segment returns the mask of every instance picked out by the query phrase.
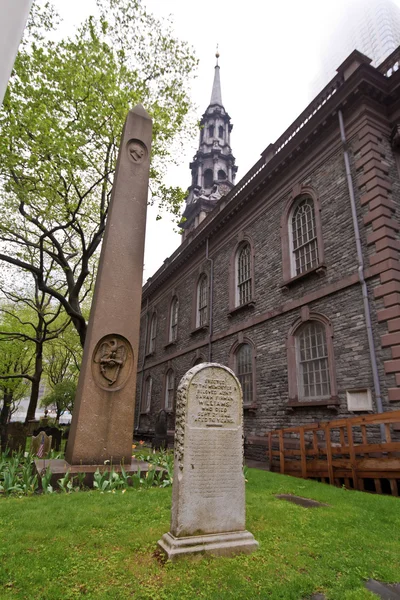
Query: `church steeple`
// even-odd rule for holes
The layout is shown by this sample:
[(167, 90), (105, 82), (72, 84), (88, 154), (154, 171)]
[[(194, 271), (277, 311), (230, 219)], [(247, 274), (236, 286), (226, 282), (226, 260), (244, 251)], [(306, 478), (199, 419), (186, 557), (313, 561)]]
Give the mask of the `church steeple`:
[(211, 97), (210, 104), (211, 105), (219, 104), (217, 105), (223, 106), (222, 101), (221, 93), (220, 76), (220, 68), (218, 64), (218, 59), (219, 57), (218, 48), (216, 54), (217, 62), (215, 68), (214, 79)]
[(217, 49), (216, 57), (217, 61), (214, 71), (214, 78), (210, 103), (200, 122), (200, 133), (199, 148), (190, 165), (192, 176), (192, 183), (188, 190), (188, 194), (186, 198), (186, 208), (183, 214), (184, 220), (181, 224), (183, 231), (183, 240), (196, 227), (215, 206), (218, 200), (230, 191), (233, 186), (237, 169), (230, 145), (230, 136), (233, 126), (230, 121), (230, 117), (223, 106), (222, 101), (220, 78), (220, 68), (218, 62), (219, 54)]

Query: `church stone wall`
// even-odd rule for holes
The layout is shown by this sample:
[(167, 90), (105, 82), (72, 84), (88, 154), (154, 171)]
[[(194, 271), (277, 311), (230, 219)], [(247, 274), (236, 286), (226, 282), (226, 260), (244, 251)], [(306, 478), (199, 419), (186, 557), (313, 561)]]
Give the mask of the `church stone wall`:
[[(246, 337), (255, 347), (256, 390), (255, 405), (243, 413), (247, 455), (260, 458), (266, 450), (259, 439), (272, 429), (348, 416), (346, 389), (369, 388), (373, 394), (373, 384), (361, 288), (358, 280), (356, 246), (342, 148), (337, 127), (311, 145), (308, 153), (283, 172), (280, 179), (273, 179), (252, 198), (209, 239), (209, 255), (213, 262), (214, 275), (212, 356), (209, 358), (208, 329), (195, 330), (193, 319), (196, 285), (201, 272), (210, 273), (210, 263), (206, 259), (204, 244), (178, 269), (145, 300), (141, 322), (156, 309), (158, 319), (156, 352), (145, 358), (143, 374), (138, 377), (136, 427), (140, 435), (151, 434), (155, 415), (164, 405), (166, 372), (170, 367), (174, 370), (176, 388), (183, 374), (200, 358), (231, 366), (231, 349)], [(384, 343), (388, 335), (400, 331), (400, 318), (391, 295), (398, 293), (400, 299), (399, 268), (392, 262), (399, 247), (399, 218), (400, 186), (399, 173), (389, 141), (390, 129), (383, 114), (376, 113), (373, 125), (360, 109), (358, 119), (349, 120), (349, 150), (371, 310), (371, 316), (384, 410), (400, 409), (400, 397), (397, 393), (400, 377), (392, 371), (393, 359), (400, 357), (400, 332), (398, 341)], [(338, 399), (337, 407), (313, 406), (289, 408), (287, 338), (292, 325), (301, 315), (304, 307), (329, 319), (333, 329), (333, 347)], [(301, 191), (301, 184), (312, 190), (319, 200), (325, 268), (322, 274), (313, 273), (283, 287), (283, 262), (281, 235), (282, 217), (291, 198)], [(235, 249), (244, 238), (251, 242), (254, 256), (254, 305), (230, 312), (230, 280)], [(391, 181), (389, 197), (382, 200), (382, 207), (365, 182), (367, 169), (359, 163), (363, 148), (372, 143), (380, 148), (384, 174), (377, 174), (378, 185), (385, 192), (383, 181)], [(175, 294), (179, 300), (178, 340), (173, 344), (167, 343), (170, 301)], [(153, 380), (151, 413), (139, 416), (141, 381), (150, 374)], [(393, 230), (388, 244), (376, 234), (381, 225), (377, 220), (384, 217)], [(169, 415), (169, 429), (174, 427), (174, 412)], [(143, 340), (138, 365), (143, 365)], [(375, 256), (382, 251), (386, 252), (381, 262)]]

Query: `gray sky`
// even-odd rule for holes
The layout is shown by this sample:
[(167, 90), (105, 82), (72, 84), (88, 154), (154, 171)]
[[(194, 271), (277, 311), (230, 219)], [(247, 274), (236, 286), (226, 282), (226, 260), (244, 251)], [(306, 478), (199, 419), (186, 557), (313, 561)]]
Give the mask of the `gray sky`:
[[(192, 97), (198, 108), (199, 119), (209, 104), (214, 71), (216, 43), (219, 44), (221, 75), (222, 99), (234, 126), (231, 138), (232, 150), (239, 168), (236, 181), (240, 180), (258, 159), (260, 154), (270, 142), (274, 142), (311, 101), (310, 90), (312, 82), (319, 70), (320, 48), (349, 0), (248, 0), (244, 3), (230, 0), (203, 0), (197, 3), (186, 0), (145, 0), (146, 6), (158, 17), (172, 15), (176, 35), (192, 44), (200, 62), (192, 90)], [(155, 221), (156, 210), (150, 208), (148, 212), (144, 281), (151, 276), (180, 244), (180, 235), (173, 232), (174, 226), (167, 215), (159, 222)], [(70, 32), (77, 23), (90, 13), (94, 4), (94, 0), (54, 0), (64, 20), (64, 27)], [(180, 167), (170, 167), (166, 183), (186, 188), (190, 182), (189, 164), (196, 150), (198, 138), (184, 150)], [(400, 6), (400, 0), (394, 2)]]

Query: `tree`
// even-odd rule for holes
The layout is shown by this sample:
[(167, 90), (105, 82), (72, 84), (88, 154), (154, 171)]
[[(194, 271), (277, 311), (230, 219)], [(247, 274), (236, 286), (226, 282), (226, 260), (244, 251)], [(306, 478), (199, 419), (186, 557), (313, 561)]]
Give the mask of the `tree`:
[(31, 382), (30, 400), (26, 417), (26, 423), (34, 419), (39, 396), (39, 392), (43, 369), (43, 350), (45, 343), (58, 338), (68, 325), (70, 321), (62, 310), (62, 306), (49, 295), (39, 290), (37, 278), (33, 275), (33, 285), (29, 287), (25, 282), (24, 286), (14, 286), (14, 291), (7, 290), (4, 284), (0, 285), (0, 291), (7, 301), (0, 306), (0, 312), (6, 319), (4, 329), (0, 323), (0, 340), (12, 344), (17, 341), (27, 344), (32, 348), (33, 357), (30, 363), (30, 369), (18, 372), (0, 374), (0, 379), (15, 379), (22, 378)]
[[(177, 213), (184, 194), (179, 188), (167, 188), (162, 182), (167, 163), (174, 158), (177, 140), (188, 134), (187, 116), (191, 108), (186, 85), (196, 63), (188, 46), (173, 37), (170, 28), (146, 12), (140, 0), (98, 0), (99, 16), (89, 18), (79, 29), (75, 37), (55, 42), (40, 36), (37, 27), (39, 8), (36, 4), (26, 38), (17, 57), (0, 115), (0, 189), (3, 198), (0, 208), (0, 259), (34, 275), (39, 292), (49, 295), (61, 304), (72, 321), (83, 345), (86, 332), (86, 321), (82, 312), (82, 302), (91, 289), (99, 247), (104, 232), (122, 126), (129, 108), (140, 101), (154, 118), (154, 129), (150, 178), (151, 199)], [(54, 23), (54, 15), (46, 7), (44, 22), (49, 29)]]
[(52, 391), (41, 400), (41, 406), (47, 408), (55, 408), (56, 412), (56, 420), (58, 421), (61, 415), (68, 411), (72, 414), (76, 392), (76, 388), (77, 386), (76, 381), (66, 379), (66, 380), (60, 382), (55, 385)]
[[(17, 406), (20, 400), (29, 393), (29, 384), (28, 379), (21, 376), (21, 373), (30, 373), (33, 359), (32, 347), (24, 341), (20, 339), (7, 340), (3, 335), (0, 339), (0, 446), (3, 451), (7, 443), (7, 428), (12, 412)], [(15, 323), (14, 319), (10, 319), (7, 314), (3, 314), (1, 320), (1, 327), (3, 331), (11, 331), (15, 328)]]

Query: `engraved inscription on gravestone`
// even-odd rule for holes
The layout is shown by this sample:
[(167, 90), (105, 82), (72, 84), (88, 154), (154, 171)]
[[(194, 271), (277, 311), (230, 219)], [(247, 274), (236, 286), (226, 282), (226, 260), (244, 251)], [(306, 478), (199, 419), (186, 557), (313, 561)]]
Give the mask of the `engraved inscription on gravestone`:
[(182, 554), (204, 551), (220, 554), (231, 554), (239, 552), (251, 552), (259, 546), (253, 536), (245, 530), (245, 497), (243, 467), (243, 429), (242, 394), (239, 381), (230, 369), (219, 364), (203, 363), (192, 368), (182, 379), (177, 392), (175, 435), (175, 475), (173, 483), (173, 500), (170, 532), (164, 535), (159, 544), (171, 559)]

